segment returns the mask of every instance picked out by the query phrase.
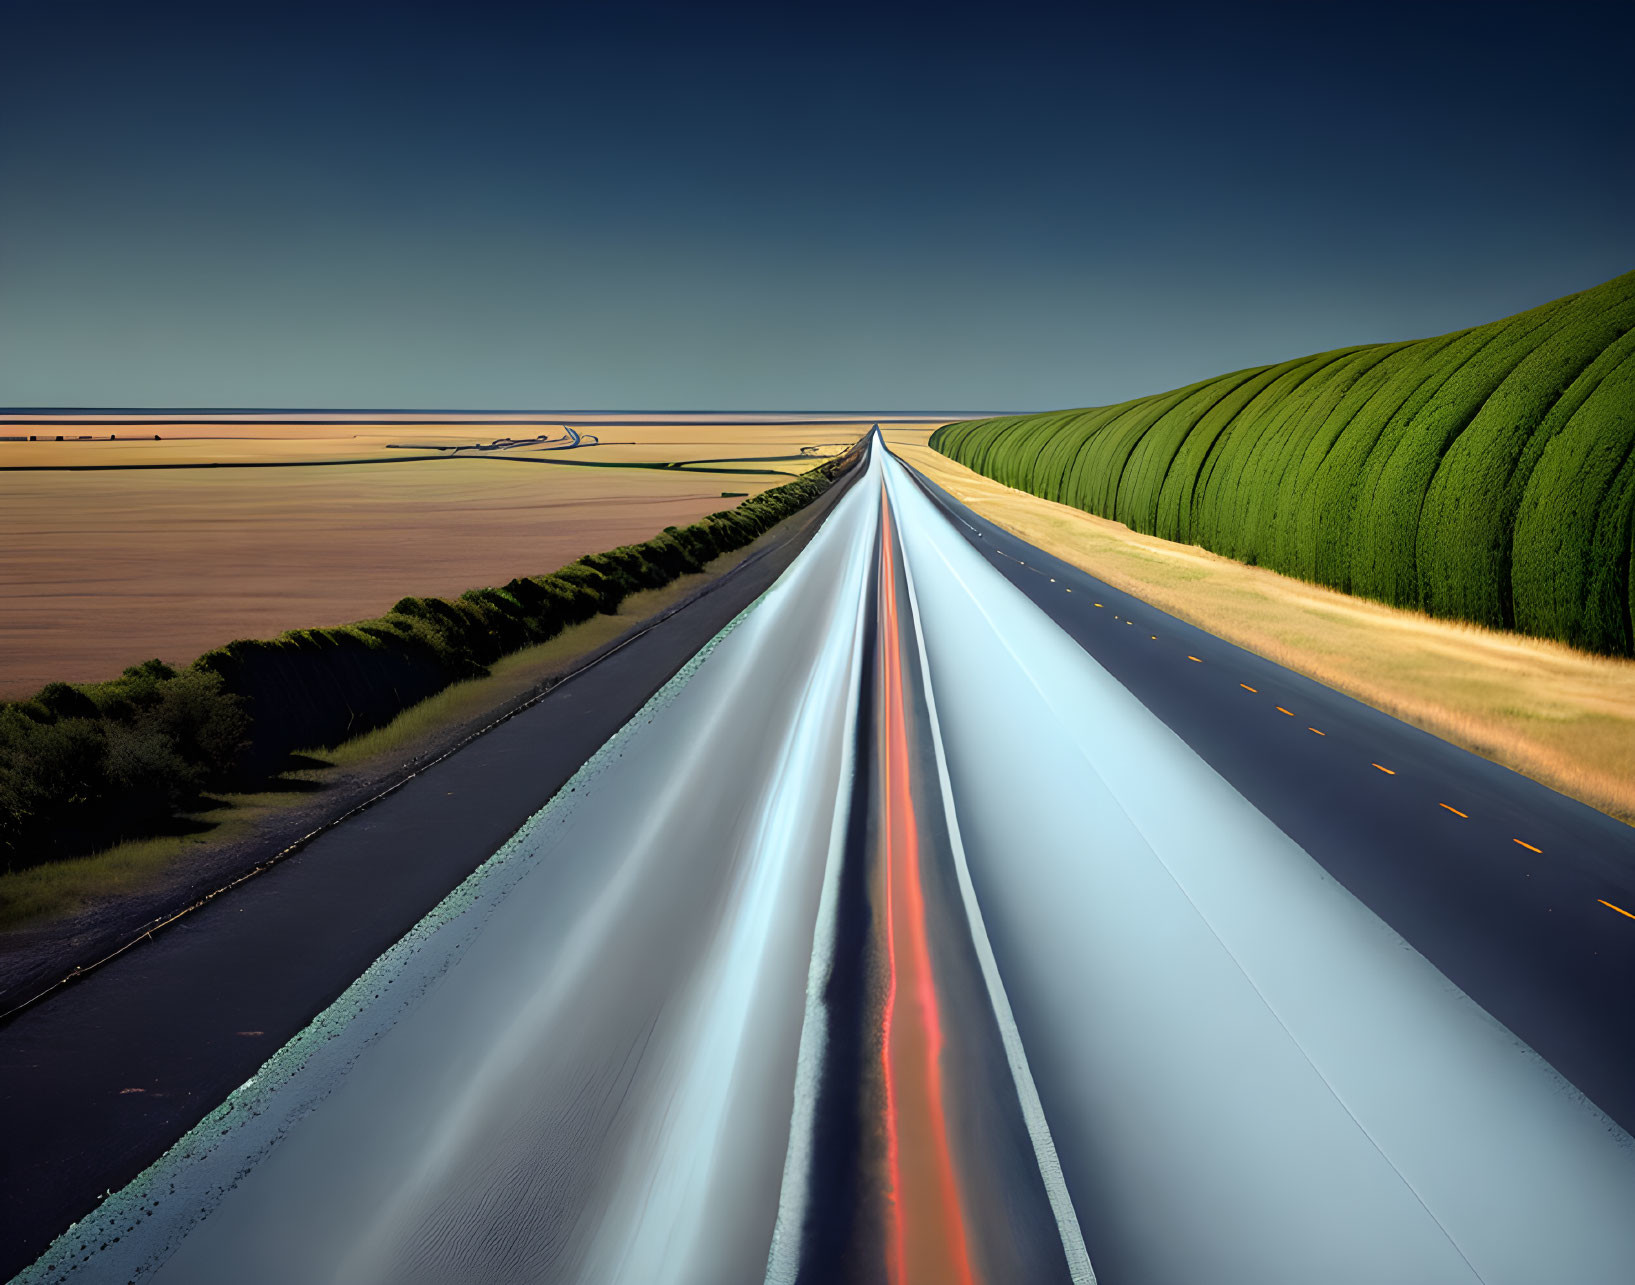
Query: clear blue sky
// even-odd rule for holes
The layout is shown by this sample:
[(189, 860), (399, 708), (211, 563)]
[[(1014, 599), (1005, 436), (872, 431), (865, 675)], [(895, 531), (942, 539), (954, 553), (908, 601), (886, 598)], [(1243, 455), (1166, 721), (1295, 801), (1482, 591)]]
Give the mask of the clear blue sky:
[(0, 1), (0, 405), (1014, 410), (1104, 403), (1234, 368), (1350, 343), (1435, 333), (1514, 312), (1635, 267), (1635, 86), (1628, 4), (857, 6), (355, 4)]

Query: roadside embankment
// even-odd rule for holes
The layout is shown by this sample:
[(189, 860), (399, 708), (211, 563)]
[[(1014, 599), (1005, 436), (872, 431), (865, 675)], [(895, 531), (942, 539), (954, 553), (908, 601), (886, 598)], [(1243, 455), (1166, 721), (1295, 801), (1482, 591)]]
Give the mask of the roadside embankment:
[(1190, 546), (1133, 531), (1122, 524), (1005, 486), (927, 447), (924, 432), (901, 430), (887, 434), (894, 451), (960, 500), (1017, 535), (1172, 614), (1630, 823), (1635, 821), (1635, 661), (1588, 654), (1558, 643), (1446, 620), (1348, 595)]
[(933, 447), (988, 477), (1156, 535), (1394, 606), (1553, 640), (1605, 655), (1635, 656), (1631, 546), (1635, 516), (1635, 271), (1516, 315), (1446, 335), (1397, 343), (1367, 344), (1222, 375), (1190, 386), (1109, 406), (948, 424), (932, 437)]

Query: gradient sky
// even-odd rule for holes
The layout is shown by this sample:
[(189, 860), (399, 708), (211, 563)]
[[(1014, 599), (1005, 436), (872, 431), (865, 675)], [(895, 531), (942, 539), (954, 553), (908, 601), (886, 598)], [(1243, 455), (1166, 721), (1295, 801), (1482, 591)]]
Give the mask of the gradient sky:
[(1099, 404), (1340, 344), (1433, 334), (1523, 309), (1635, 268), (1635, 42), (1628, 4), (873, 6), (350, 4), (0, 0), (0, 405), (981, 410)]

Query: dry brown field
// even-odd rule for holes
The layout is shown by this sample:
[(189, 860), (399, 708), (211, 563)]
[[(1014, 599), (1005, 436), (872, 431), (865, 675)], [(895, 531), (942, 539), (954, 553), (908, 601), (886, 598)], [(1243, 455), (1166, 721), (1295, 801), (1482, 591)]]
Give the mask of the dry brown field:
[[(179, 664), (235, 638), (274, 636), (290, 628), (339, 624), (379, 614), (404, 595), (448, 595), (550, 570), (585, 554), (640, 540), (740, 502), (722, 492), (757, 493), (803, 471), (867, 431), (869, 420), (790, 423), (644, 415), (683, 423), (639, 423), (636, 416), (486, 417), (452, 425), (409, 418), (377, 423), (204, 423), (157, 419), (88, 423), (0, 421), (0, 435), (102, 439), (0, 443), (0, 699), (25, 696), (50, 681), (97, 681), (151, 656)], [(502, 438), (564, 437), (565, 422), (605, 443), (554, 452), (531, 447), (476, 453), (470, 447)], [(717, 463), (664, 469), (611, 466), (638, 463), (682, 464), (698, 459)]]

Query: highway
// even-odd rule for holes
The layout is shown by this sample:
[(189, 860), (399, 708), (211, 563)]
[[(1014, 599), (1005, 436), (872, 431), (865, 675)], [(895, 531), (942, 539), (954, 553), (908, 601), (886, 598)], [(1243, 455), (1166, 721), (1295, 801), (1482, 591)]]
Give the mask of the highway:
[(63, 1228), (134, 1178), (336, 999), (366, 968), (483, 863), (697, 652), (775, 582), (857, 475), (855, 470), (771, 535), (769, 545), (711, 582), (704, 591), (557, 684), (544, 697), (444, 759), (421, 769), (390, 794), (268, 870), (0, 1025), (0, 1188), (7, 1200), (0, 1226), (0, 1276), (8, 1277), (38, 1256)]
[(1613, 1017), (1627, 1009), (1635, 976), (1635, 830), (1589, 807), (1168, 615), (995, 527), (927, 480), (920, 487), (980, 554), (1221, 776), (1467, 993), (1547, 1058), (1625, 1130), (1635, 1131), (1635, 1024)]
[(868, 466), (778, 582), (686, 665), (478, 870), (142, 1176), (104, 1202), (18, 1279), (288, 1282), (1094, 1282), (1105, 1285), (1626, 1282), (1635, 1254), (1631, 1036), (1623, 1019), (1635, 950), (1634, 853), (1626, 827), (1129, 599), (987, 524), (895, 461), (876, 437)]

